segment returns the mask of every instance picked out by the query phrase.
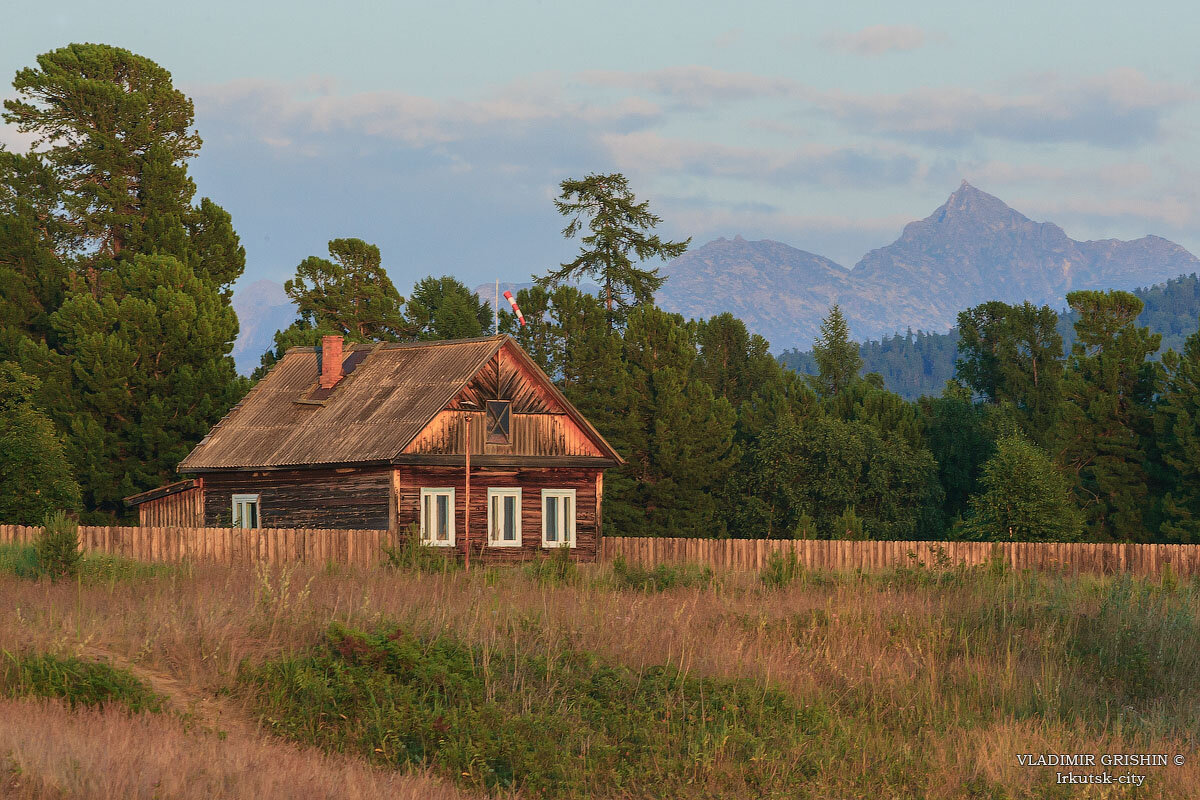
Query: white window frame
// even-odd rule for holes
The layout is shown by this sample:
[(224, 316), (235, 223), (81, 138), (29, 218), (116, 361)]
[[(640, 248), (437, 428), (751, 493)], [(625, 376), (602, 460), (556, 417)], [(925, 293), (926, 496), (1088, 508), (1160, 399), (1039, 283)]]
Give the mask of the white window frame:
[[(571, 512), (570, 517), (565, 519), (566, 525), (561, 527), (565, 527), (565, 531), (570, 548), (576, 548), (576, 520), (578, 512), (578, 507), (576, 497), (576, 489), (543, 489), (541, 493), (542, 539), (542, 546), (546, 548), (557, 548), (563, 545), (563, 541), (552, 542), (547, 540), (547, 525), (546, 502), (548, 498), (559, 498), (558, 506), (560, 515), (562, 507), (561, 499), (569, 498), (571, 502)], [(564, 518), (560, 516), (560, 521)]]
[[(454, 547), (456, 538), (455, 525), (456, 510), (455, 499), (455, 489), (451, 487), (423, 487), (420, 491), (420, 505), (419, 509), (420, 529), (420, 537), (423, 544), (440, 547)], [(448, 541), (438, 541), (432, 538), (432, 527), (426, 516), (426, 498), (430, 497), (434, 498), (432, 507), (436, 514), (437, 496), (448, 496)]]
[[(487, 493), (487, 519), (488, 547), (522, 547), (522, 491), (520, 487), (489, 487)], [(499, 531), (494, 523), (499, 522), (493, 519), (494, 498), (504, 498), (511, 497), (515, 498), (514, 531), (515, 539), (511, 541), (495, 538)]]
[[(231, 526), (235, 528), (246, 529), (256, 529), (262, 527), (261, 501), (261, 494), (253, 493), (255, 494), (233, 494), (231, 501)], [(239, 513), (239, 506), (249, 504), (254, 503), (255, 509), (254, 514), (256, 525), (252, 527), (242, 524), (241, 516)]]

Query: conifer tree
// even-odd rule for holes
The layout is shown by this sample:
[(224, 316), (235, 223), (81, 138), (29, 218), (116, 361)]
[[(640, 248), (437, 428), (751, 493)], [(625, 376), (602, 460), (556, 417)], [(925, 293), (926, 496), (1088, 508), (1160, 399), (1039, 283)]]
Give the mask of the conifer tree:
[(817, 375), (809, 377), (814, 389), (822, 398), (832, 398), (842, 393), (857, 379), (863, 364), (857, 343), (850, 341), (848, 324), (836, 303), (820, 326), (820, 335), (814, 340), (813, 355), (819, 371)]
[(328, 243), (329, 259), (313, 256), (304, 259), (297, 267), (296, 276), (284, 283), (284, 290), (297, 307), (299, 317), (312, 328), (341, 334), (352, 341), (393, 341), (405, 336), (410, 331), (401, 311), (404, 302), (381, 265), (381, 256), (378, 247), (356, 238), (333, 239)]
[(582, 180), (566, 179), (560, 185), (560, 194), (554, 205), (560, 214), (572, 218), (562, 233), (570, 240), (586, 228), (590, 232), (582, 238), (582, 252), (571, 262), (562, 264), (548, 275), (537, 279), (538, 286), (549, 288), (590, 276), (600, 284), (609, 328), (617, 325), (631, 305), (652, 303), (654, 294), (664, 281), (657, 268), (643, 269), (635, 264), (653, 258), (668, 260), (684, 253), (690, 241), (664, 241), (656, 234), (650, 233), (662, 220), (650, 212), (648, 201), (637, 202), (624, 175), (614, 174), (590, 174)]
[(1169, 542), (1200, 544), (1200, 330), (1185, 339), (1183, 352), (1168, 351), (1163, 360), (1166, 371), (1165, 387), (1155, 411), (1154, 423), (1156, 438), (1166, 474), (1166, 489), (1162, 501), (1161, 538)]
[(43, 389), (53, 398), (59, 424), (68, 434), (68, 451), (77, 467), (86, 507), (112, 513), (124, 512), (120, 498), (172, 480), (175, 466), (245, 391), (245, 382), (237, 377), (229, 351), (237, 331), (237, 316), (210, 285), (195, 276), (189, 267), (172, 257), (139, 255), (119, 260), (104, 294), (98, 300), (84, 287), (70, 293), (51, 319), (56, 347), (27, 342), (22, 355), (48, 377)]
[(700, 323), (698, 333), (699, 350), (695, 364), (695, 374), (710, 387), (715, 395), (723, 397), (736, 408), (770, 381), (777, 379), (781, 371), (780, 365), (770, 354), (770, 345), (762, 336), (749, 333), (743, 321), (726, 312)]
[(979, 480), (980, 492), (970, 498), (970, 515), (963, 526), (968, 538), (992, 541), (1077, 541), (1082, 534), (1082, 518), (1072, 499), (1068, 481), (1043, 450), (1016, 432), (997, 441), (996, 451), (984, 466)]
[(74, 477), (61, 440), (50, 418), (36, 407), (34, 399), (39, 390), (39, 382), (35, 377), (24, 374), (14, 362), (0, 362), (0, 524), (37, 525), (52, 511), (73, 510), (78, 508), (80, 489)]
[(1145, 541), (1150, 537), (1145, 524), (1148, 490), (1146, 441), (1152, 430), (1150, 403), (1158, 384), (1159, 365), (1146, 361), (1159, 347), (1161, 336), (1135, 324), (1144, 303), (1129, 292), (1078, 291), (1067, 294), (1068, 305), (1080, 315), (1075, 327), (1077, 338), (1068, 361), (1060, 423), (1057, 427), (1057, 461), (1074, 476), (1076, 496), (1087, 517), (1091, 535), (1114, 540)]
[(431, 276), (423, 279), (414, 286), (405, 309), (406, 318), (411, 329), (415, 330), (417, 338), (424, 340), (434, 340), (478, 337), (492, 333), (493, 313), (491, 307), (457, 279), (447, 276), (435, 279)]
[(37, 184), (53, 195), (53, 203), (37, 199), (50, 223), (36, 230), (39, 245), (49, 243), (65, 274), (60, 279), (49, 269), (45, 302), (33, 319), (26, 320), (18, 349), (22, 368), (42, 378), (38, 400), (65, 434), (86, 507), (110, 514), (124, 512), (120, 497), (171, 480), (175, 464), (245, 390), (229, 356), (238, 325), (230, 304), (230, 284), (243, 272), (245, 256), (227, 214), (209, 200), (193, 206), (195, 187), (187, 173), (187, 161), (199, 151), (191, 101), (172, 85), (170, 73), (147, 58), (107, 45), (75, 44), (38, 56), (38, 67), (19, 70), (14, 83), (17, 98), (5, 101), (5, 119), (36, 138), (29, 158), (52, 177)]

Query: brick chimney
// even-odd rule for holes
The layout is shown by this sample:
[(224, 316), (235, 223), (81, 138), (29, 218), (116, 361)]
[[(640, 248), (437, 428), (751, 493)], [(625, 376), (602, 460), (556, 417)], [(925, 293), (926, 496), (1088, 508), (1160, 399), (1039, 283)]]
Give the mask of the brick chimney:
[(327, 389), (332, 388), (343, 377), (342, 366), (342, 357), (343, 337), (339, 335), (328, 335), (323, 337), (321, 348), (321, 370), (319, 378), (319, 387)]

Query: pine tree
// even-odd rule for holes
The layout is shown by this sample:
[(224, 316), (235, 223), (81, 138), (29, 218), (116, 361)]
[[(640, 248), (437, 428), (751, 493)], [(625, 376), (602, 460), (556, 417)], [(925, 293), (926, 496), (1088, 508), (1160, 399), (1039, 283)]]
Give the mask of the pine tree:
[(1167, 377), (1164, 390), (1155, 411), (1154, 426), (1161, 457), (1166, 469), (1166, 490), (1162, 499), (1162, 513), (1161, 538), (1170, 542), (1200, 544), (1200, 330), (1185, 339), (1182, 353), (1168, 350), (1163, 359)]
[(694, 369), (696, 376), (706, 383), (716, 395), (724, 398), (736, 408), (767, 383), (778, 379), (782, 369), (778, 362), (769, 354), (770, 344), (761, 336), (749, 333), (744, 323), (726, 311), (699, 324), (699, 350)]
[(618, 173), (608, 174), (590, 174), (582, 180), (565, 180), (560, 184), (561, 194), (554, 204), (561, 215), (572, 218), (562, 232), (567, 239), (573, 238), (586, 227), (590, 233), (582, 237), (583, 248), (577, 258), (536, 281), (540, 287), (549, 288), (586, 276), (597, 280), (602, 288), (608, 325), (614, 328), (631, 305), (652, 303), (654, 294), (664, 281), (657, 268), (643, 269), (636, 266), (634, 258), (639, 262), (654, 258), (669, 260), (685, 252), (691, 238), (678, 242), (664, 241), (656, 234), (649, 234), (662, 220), (649, 211), (649, 201), (637, 203), (625, 177)]
[(34, 405), (34, 399), (40, 387), (37, 378), (25, 374), (12, 362), (0, 362), (0, 524), (38, 525), (52, 511), (73, 510), (78, 507), (80, 491), (64, 451), (64, 447), (51, 419)]
[(1159, 366), (1147, 360), (1159, 347), (1161, 336), (1135, 324), (1144, 303), (1129, 292), (1077, 291), (1067, 295), (1068, 305), (1080, 315), (1075, 327), (1077, 338), (1069, 357), (1063, 395), (1061, 422), (1057, 427), (1057, 460), (1075, 479), (1075, 493), (1096, 536), (1115, 540), (1146, 541), (1150, 536), (1145, 524), (1148, 490), (1146, 442), (1152, 430), (1150, 403), (1157, 389)]
[(490, 334), (493, 321), (493, 313), (491, 307), (457, 279), (447, 276), (435, 279), (431, 276), (423, 279), (414, 286), (405, 310), (407, 320), (410, 328), (416, 331), (417, 338), (424, 340), (471, 338)]
[(123, 497), (173, 480), (175, 466), (245, 391), (245, 381), (238, 378), (228, 354), (237, 331), (237, 317), (214, 287), (194, 275), (189, 267), (170, 256), (138, 256), (119, 260), (100, 299), (83, 285), (70, 292), (60, 308), (51, 316), (55, 346), (27, 341), (22, 349), (23, 362), (36, 365), (35, 373), (46, 376), (41, 394), (60, 427), (68, 433), (68, 449), (80, 479), (86, 507), (109, 513), (124, 513)]
[[(195, 186), (188, 175), (187, 161), (199, 151), (191, 101), (172, 85), (170, 73), (150, 60), (117, 47), (76, 43), (38, 57), (38, 67), (19, 70), (14, 82), (17, 98), (5, 101), (5, 119), (36, 138), (31, 159), (51, 177), (36, 183), (53, 202), (35, 194), (45, 224), (35, 229), (38, 246), (49, 244), (58, 262), (47, 261), (45, 301), (35, 317), (24, 321), (18, 350), (22, 367), (43, 379), (38, 401), (65, 434), (86, 507), (110, 514), (124, 512), (120, 497), (171, 480), (175, 464), (245, 390), (228, 355), (238, 329), (229, 287), (244, 269), (244, 254), (227, 214), (208, 199), (194, 207)], [(67, 274), (53, 274), (57, 262)]]
[(62, 188), (59, 198), (62, 216), (79, 237), (77, 250), (88, 288), (96, 298), (104, 291), (104, 276), (124, 253), (170, 254), (190, 265), (197, 276), (227, 288), (244, 269), (244, 254), (223, 210), (209, 200), (193, 208), (195, 186), (187, 172), (186, 162), (198, 153), (202, 140), (192, 129), (194, 113), (191, 101), (173, 86), (170, 73), (155, 62), (121, 48), (97, 44), (73, 44), (37, 57), (38, 67), (19, 70), (13, 83), (18, 98), (6, 100), (4, 119), (36, 137), (34, 150), (53, 171)]
[(984, 466), (979, 480), (980, 492), (970, 498), (970, 515), (963, 525), (968, 538), (993, 541), (1077, 541), (1082, 533), (1082, 516), (1072, 500), (1068, 481), (1043, 450), (1019, 433), (999, 439), (995, 453)]
[(842, 393), (857, 379), (863, 363), (856, 343), (850, 341), (848, 324), (836, 303), (820, 326), (820, 336), (814, 340), (813, 354), (819, 373), (809, 379), (814, 389), (822, 398), (832, 398)]
[(62, 303), (69, 268), (59, 253), (72, 249), (73, 239), (70, 230), (56, 212), (61, 189), (56, 174), (37, 156), (25, 156), (0, 150), (0, 359), (16, 360), (19, 341), (26, 337), (42, 341), (49, 332), (49, 315)]

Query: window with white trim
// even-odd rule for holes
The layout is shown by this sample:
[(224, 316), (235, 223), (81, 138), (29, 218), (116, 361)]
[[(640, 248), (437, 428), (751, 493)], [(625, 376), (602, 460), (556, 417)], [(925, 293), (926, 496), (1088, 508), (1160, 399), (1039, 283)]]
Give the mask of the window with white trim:
[(543, 489), (542, 494), (542, 547), (558, 547), (562, 546), (575, 547), (575, 527), (576, 489)]
[(260, 527), (260, 517), (259, 512), (260, 494), (233, 494), (232, 499), (232, 527), (246, 529), (256, 529)]
[(496, 547), (521, 547), (521, 488), (491, 487), (488, 491), (488, 521), (489, 545)]
[(420, 535), (423, 543), (435, 546), (455, 546), (455, 501), (455, 490), (451, 488), (422, 488), (420, 496), (421, 507), (420, 522)]

